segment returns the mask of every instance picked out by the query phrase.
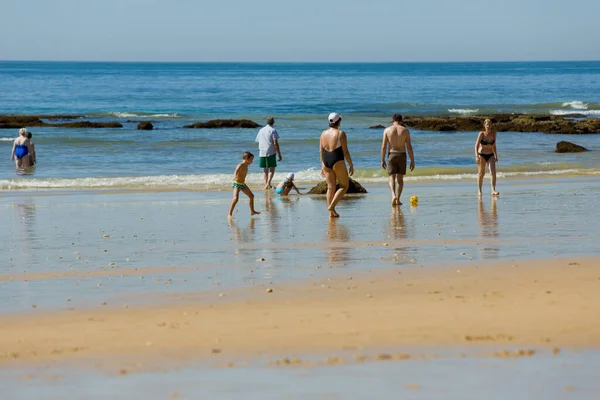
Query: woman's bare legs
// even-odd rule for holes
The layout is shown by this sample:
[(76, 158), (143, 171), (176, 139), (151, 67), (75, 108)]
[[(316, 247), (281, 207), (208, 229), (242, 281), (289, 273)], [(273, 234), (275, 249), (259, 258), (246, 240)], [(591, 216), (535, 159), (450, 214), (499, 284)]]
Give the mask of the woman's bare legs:
[(489, 170), (491, 175), (491, 179), (492, 195), (495, 196), (499, 195), (499, 192), (496, 191), (496, 165), (494, 157), (491, 157), (489, 161), (488, 160), (489, 166)]
[[(344, 195), (347, 191), (349, 186), (349, 181), (348, 170), (347, 172), (345, 161), (339, 161), (332, 167), (335, 177), (339, 183), (340, 188), (336, 190), (334, 195), (329, 205), (328, 209), (331, 217), (339, 217), (339, 215), (336, 211), (335, 208)], [(333, 188), (335, 189), (335, 179)]]
[(478, 164), (477, 162), (478, 172), (478, 180), (477, 178), (478, 186), (478, 196), (482, 196), (482, 187), (483, 181), (485, 174), (485, 170), (486, 162), (484, 158), (480, 156)]
[(326, 196), (327, 200), (328, 210), (330, 210), (330, 217), (340, 217), (337, 213), (331, 211), (330, 206), (332, 202), (336, 192), (336, 186), (337, 180), (336, 175), (334, 170), (329, 168), (323, 168), (323, 172), (327, 183), (327, 189)]
[(327, 189), (326, 196), (328, 209), (332, 201), (336, 190), (336, 181), (337, 181), (335, 173), (332, 169), (327, 168), (323, 168), (323, 173), (327, 183)]

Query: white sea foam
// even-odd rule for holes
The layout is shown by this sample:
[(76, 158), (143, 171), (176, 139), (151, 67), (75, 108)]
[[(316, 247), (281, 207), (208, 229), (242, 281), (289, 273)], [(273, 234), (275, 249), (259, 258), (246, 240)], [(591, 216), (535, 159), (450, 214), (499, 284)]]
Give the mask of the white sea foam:
[(552, 110), (551, 109), (550, 114), (555, 115), (566, 115), (575, 113), (584, 115), (589, 116), (600, 116), (600, 110), (576, 110), (578, 111), (570, 110)]
[(0, 138), (0, 141), (13, 141), (16, 139), (14, 138)]
[(108, 115), (120, 118), (179, 118), (179, 114), (175, 113), (165, 113), (149, 114), (145, 113), (123, 112), (109, 112)]
[(468, 115), (476, 113), (480, 110), (478, 109), (469, 109), (451, 108), (453, 109), (448, 109), (448, 112), (453, 113), (455, 113), (463, 115)]
[(589, 105), (581, 101), (571, 101), (569, 102), (564, 102), (562, 103), (562, 107), (571, 107), (572, 109), (581, 110), (587, 110)]
[[(208, 174), (206, 175), (171, 175), (132, 177), (98, 177), (67, 179), (18, 179), (0, 180), (0, 189), (96, 189), (195, 189), (218, 188), (228, 189), (231, 184), (232, 174)], [(506, 172), (499, 172), (498, 177), (502, 178), (570, 174), (575, 173), (596, 174), (592, 171), (581, 171), (577, 169), (566, 169), (562, 170), (538, 171)], [(439, 174), (411, 177), (405, 177), (409, 181), (442, 181), (473, 180), (477, 177), (475, 173), (460, 173), (458, 174)], [(302, 185), (322, 181), (319, 170), (311, 169), (294, 173), (297, 184)], [(246, 181), (250, 187), (261, 188), (263, 183), (263, 174), (259, 173), (248, 174)], [(361, 183), (387, 183), (387, 177), (382, 176), (358, 177)], [(275, 174), (273, 183), (277, 183), (285, 178), (288, 171)]]

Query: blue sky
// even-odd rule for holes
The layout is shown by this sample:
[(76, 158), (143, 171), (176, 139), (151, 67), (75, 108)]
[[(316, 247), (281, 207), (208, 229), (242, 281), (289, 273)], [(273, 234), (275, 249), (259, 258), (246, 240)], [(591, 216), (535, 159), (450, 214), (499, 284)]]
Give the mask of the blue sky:
[(365, 1), (345, 0), (218, 0), (0, 0), (3, 18), (0, 27), (0, 60), (174, 61), (338, 61), (342, 62), (413, 61), (502, 61), (525, 60), (600, 60), (600, 24), (596, 21), (600, 11), (600, 0), (369, 0)]

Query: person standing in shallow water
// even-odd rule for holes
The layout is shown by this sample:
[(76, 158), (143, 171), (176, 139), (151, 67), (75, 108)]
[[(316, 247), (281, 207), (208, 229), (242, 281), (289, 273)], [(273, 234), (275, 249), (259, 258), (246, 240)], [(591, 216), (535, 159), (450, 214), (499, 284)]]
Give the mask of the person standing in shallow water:
[[(392, 125), (384, 130), (381, 151), (381, 164), (382, 168), (386, 169), (388, 174), (388, 182), (392, 197), (392, 206), (402, 205), (400, 199), (403, 189), (404, 184), (403, 179), (406, 173), (407, 155), (407, 150), (411, 160), (410, 169), (412, 172), (415, 166), (414, 155), (409, 130), (405, 127), (401, 125), (402, 117), (400, 114), (394, 114), (392, 120)], [(387, 153), (387, 162), (385, 158)]]
[(32, 149), (31, 143), (27, 136), (28, 133), (26, 128), (21, 128), (19, 131), (19, 136), (15, 140), (13, 144), (11, 156), (11, 160), (16, 162), (16, 169), (23, 169), (27, 168), (31, 166), (30, 156), (33, 152), (33, 147)]
[(255, 140), (259, 145), (259, 167), (263, 169), (264, 173), (265, 189), (272, 189), (271, 183), (277, 166), (276, 154), (278, 157), (278, 161), (282, 161), (282, 157), (279, 145), (279, 136), (274, 127), (275, 121), (273, 117), (268, 117), (266, 121), (268, 124), (259, 131)]
[(36, 164), (36, 157), (35, 146), (32, 140), (32, 133), (28, 131), (27, 134), (27, 138), (29, 139), (31, 148), (32, 150), (30, 156), (30, 165), (33, 166)]
[[(320, 139), (320, 153), (322, 168), (321, 174), (326, 179), (327, 185), (327, 201), (330, 217), (335, 218), (340, 217), (335, 208), (348, 189), (349, 185), (349, 175), (352, 176), (354, 172), (354, 168), (347, 144), (347, 138), (345, 132), (339, 129), (342, 119), (340, 115), (334, 112), (329, 115), (329, 124), (330, 128), (322, 132)], [(349, 172), (346, 166), (346, 159), (349, 166)], [(338, 190), (336, 183), (340, 183)]]
[(478, 195), (482, 196), (482, 186), (485, 173), (486, 164), (488, 165), (491, 176), (491, 187), (493, 196), (497, 196), (500, 194), (496, 190), (496, 166), (498, 159), (496, 145), (496, 139), (497, 135), (495, 130), (493, 129), (491, 120), (489, 118), (484, 120), (484, 130), (479, 133), (475, 145), (475, 153), (476, 163), (478, 167)]

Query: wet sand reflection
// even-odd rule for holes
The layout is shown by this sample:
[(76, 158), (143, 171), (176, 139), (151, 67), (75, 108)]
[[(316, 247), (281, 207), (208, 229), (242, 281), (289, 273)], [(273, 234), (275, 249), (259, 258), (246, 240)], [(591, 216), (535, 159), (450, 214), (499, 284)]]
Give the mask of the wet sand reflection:
[(409, 236), (406, 227), (406, 221), (403, 212), (399, 207), (395, 207), (392, 211), (389, 216), (389, 234), (391, 238), (399, 240), (405, 239)]
[(233, 220), (229, 221), (229, 225), (232, 231), (232, 236), (234, 241), (242, 244), (245, 243), (249, 243), (254, 241), (255, 231), (255, 224), (256, 218), (250, 218), (248, 224), (248, 228), (240, 228), (237, 223)]
[[(495, 239), (499, 237), (498, 213), (497, 206), (497, 197), (492, 197), (489, 211), (486, 210), (483, 200), (479, 197), (478, 212), (478, 218), (480, 229), (479, 236), (483, 238), (490, 238)], [(486, 244), (480, 248), (483, 258), (497, 258), (499, 253), (499, 246), (492, 244)]]
[[(330, 218), (328, 225), (327, 235), (327, 239), (330, 243), (341, 242), (341, 243), (350, 241), (350, 236), (349, 231), (345, 224), (338, 219), (334, 218)], [(333, 264), (346, 263), (351, 259), (349, 255), (350, 249), (346, 246), (336, 247), (338, 246), (332, 246), (327, 249), (329, 262)]]

